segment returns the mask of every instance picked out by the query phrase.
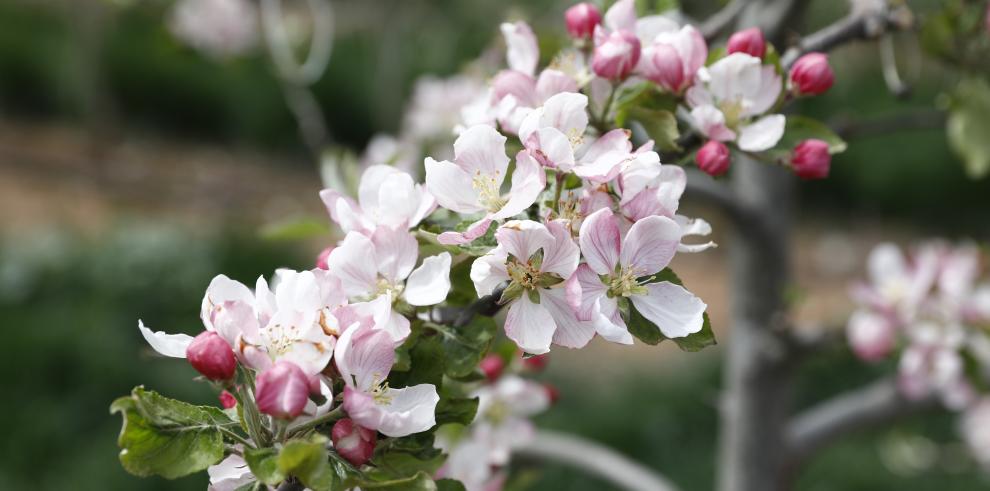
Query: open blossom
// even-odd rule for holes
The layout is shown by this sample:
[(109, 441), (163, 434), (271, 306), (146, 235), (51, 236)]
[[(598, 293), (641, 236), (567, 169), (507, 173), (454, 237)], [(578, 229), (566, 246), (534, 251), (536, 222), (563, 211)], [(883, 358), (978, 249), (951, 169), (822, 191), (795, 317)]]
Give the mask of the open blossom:
[(903, 325), (914, 321), (921, 303), (934, 284), (938, 271), (938, 253), (930, 248), (922, 248), (910, 261), (895, 244), (883, 243), (874, 248), (867, 260), (867, 282), (853, 286), (852, 297), (862, 306), (887, 316), (897, 325)]
[(387, 332), (368, 323), (363, 323), (347, 329), (340, 338), (335, 349), (334, 357), (337, 368), (345, 383), (343, 406), (352, 420), (361, 427), (377, 431), (391, 437), (400, 437), (428, 430), (436, 424), (434, 413), (439, 396), (433, 384), (422, 384), (398, 389), (390, 388), (386, 380), (395, 361), (394, 342)]
[(437, 239), (446, 244), (460, 244), (470, 242), (484, 234), (493, 220), (503, 220), (521, 213), (534, 203), (546, 184), (546, 176), (539, 164), (525, 152), (517, 153), (516, 166), (508, 193), (503, 195), (500, 187), (507, 175), (509, 160), (505, 152), (506, 138), (490, 126), (480, 125), (468, 129), (459, 136), (454, 145), (454, 161), (437, 161), (428, 157), (425, 162), (427, 187), (442, 207), (462, 214), (484, 214), (482, 218), (468, 226), (464, 232), (444, 232)]
[(169, 26), (174, 35), (191, 46), (215, 58), (224, 58), (241, 54), (253, 47), (258, 39), (257, 10), (253, 3), (248, 0), (180, 0), (173, 9)]
[(669, 338), (683, 337), (701, 331), (706, 304), (682, 287), (666, 281), (651, 283), (649, 278), (664, 269), (674, 256), (681, 237), (681, 227), (670, 218), (659, 216), (646, 217), (634, 223), (623, 238), (620, 233), (618, 220), (608, 208), (596, 212), (585, 220), (580, 229), (580, 249), (587, 263), (580, 266), (575, 274), (580, 284), (582, 297), (578, 315), (580, 319), (594, 321), (600, 335), (610, 341), (631, 344), (632, 338), (621, 315), (619, 300), (625, 299), (648, 320), (658, 326), (662, 333)]
[(856, 355), (860, 358), (867, 361), (874, 361), (884, 358), (893, 350), (897, 337), (896, 325), (887, 316), (863, 310), (859, 310), (852, 315), (847, 326), (847, 338)]
[(599, 138), (589, 141), (585, 138), (588, 122), (587, 108), (588, 98), (584, 94), (572, 93), (561, 93), (552, 97), (541, 107), (531, 112), (521, 124), (519, 132), (520, 139), (532, 157), (543, 166), (565, 172), (573, 172), (583, 178), (596, 182), (608, 182), (616, 177), (622, 164), (634, 158), (628, 131), (620, 128), (608, 132)]
[(687, 25), (677, 29), (676, 25), (669, 27), (665, 26), (649, 43), (644, 45), (643, 55), (639, 63), (638, 72), (646, 78), (651, 80), (670, 92), (680, 93), (694, 82), (697, 71), (704, 66), (708, 53), (707, 46), (701, 33), (693, 26)]
[(574, 313), (579, 301), (579, 292), (576, 282), (568, 280), (577, 267), (580, 253), (569, 232), (561, 222), (551, 222), (545, 225), (529, 220), (508, 221), (495, 234), (498, 246), (487, 254), (476, 259), (472, 266), (470, 275), (479, 297), (491, 294), (497, 287), (505, 282), (510, 283), (501, 294), (502, 302), (509, 301), (505, 329), (506, 335), (527, 353), (541, 354), (549, 351), (551, 343), (578, 349), (588, 343), (595, 333), (594, 325), (578, 321)]
[(786, 119), (781, 114), (763, 115), (774, 106), (782, 90), (782, 81), (772, 65), (763, 65), (760, 59), (744, 53), (734, 53), (697, 72), (697, 81), (686, 93), (688, 103), (692, 108), (690, 115), (696, 128), (709, 139), (719, 141), (733, 141), (744, 151), (763, 151), (772, 148), (783, 136)]
[(235, 491), (242, 488), (246, 485), (254, 482), (258, 479), (252, 474), (248, 465), (242, 456), (238, 453), (231, 453), (225, 459), (218, 463), (209, 467), (207, 470), (209, 477), (209, 486), (208, 491)]
[(383, 314), (388, 317), (379, 319), (396, 342), (404, 340), (410, 334), (410, 324), (408, 319), (392, 307), (401, 301), (414, 306), (436, 305), (444, 300), (450, 288), (449, 276), (451, 257), (447, 252), (425, 258), (420, 266), (414, 269), (417, 260), (418, 246), (415, 238), (403, 228), (396, 229), (380, 226), (369, 236), (356, 232), (350, 232), (328, 257), (327, 261), (330, 271), (340, 279), (343, 290), (353, 302), (368, 302), (381, 298), (388, 311)]
[(325, 189), (320, 192), (320, 196), (331, 218), (345, 232), (356, 231), (370, 235), (378, 225), (406, 229), (414, 227), (435, 209), (436, 201), (420, 184), (416, 184), (410, 175), (391, 166), (383, 165), (372, 165), (365, 170), (361, 177), (356, 201), (334, 189)]

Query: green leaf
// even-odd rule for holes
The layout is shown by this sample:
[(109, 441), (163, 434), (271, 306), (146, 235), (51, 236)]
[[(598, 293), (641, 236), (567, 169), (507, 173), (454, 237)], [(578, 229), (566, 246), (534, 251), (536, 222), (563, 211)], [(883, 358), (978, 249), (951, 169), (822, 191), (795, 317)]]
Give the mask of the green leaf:
[(436, 422), (439, 425), (450, 423), (458, 423), (464, 425), (469, 425), (474, 419), (478, 408), (479, 400), (476, 396), (475, 398), (442, 398), (439, 402), (435, 410)]
[(717, 344), (712, 328), (708, 312), (703, 312), (703, 323), (702, 328), (699, 332), (691, 334), (685, 337), (671, 339), (678, 345), (681, 350), (689, 352), (696, 352), (713, 345)]
[(269, 485), (275, 485), (286, 479), (287, 475), (282, 472), (278, 466), (278, 452), (273, 448), (262, 448), (258, 449), (244, 449), (244, 458), (253, 474), (262, 482)]
[[(620, 305), (627, 314), (627, 326), (631, 334), (644, 343), (652, 345), (656, 345), (664, 340), (669, 339), (675, 342), (682, 351), (695, 352), (709, 346), (717, 344), (707, 312), (703, 313), (703, 324), (700, 331), (681, 338), (669, 338), (663, 335), (659, 328), (643, 316), (630, 301), (621, 298)], [(684, 287), (683, 282), (672, 269), (668, 267), (656, 274), (646, 277), (639, 278), (640, 283), (656, 283), (666, 281)]]
[(224, 440), (221, 427), (233, 428), (237, 426), (222, 410), (213, 407), (192, 405), (167, 398), (139, 386), (133, 390), (131, 396), (120, 398), (113, 402), (110, 408), (111, 413), (122, 413), (123, 423), (117, 444), (122, 448), (119, 457), (124, 469), (137, 476), (157, 475), (171, 479), (198, 472), (220, 461), (224, 455)]
[(464, 326), (455, 328), (450, 326), (430, 324), (431, 328), (438, 332), (442, 339), (441, 343), (444, 355), (444, 369), (446, 374), (453, 378), (462, 379), (476, 372), (481, 359), (487, 352), (497, 330), (497, 326), (493, 318), (482, 316), (474, 316), (470, 323)]
[(663, 151), (682, 151), (677, 142), (679, 132), (675, 115), (669, 110), (655, 110), (638, 107), (632, 107), (625, 112), (626, 123), (636, 122), (642, 125), (648, 136), (655, 141), (656, 145)]
[(383, 481), (361, 480), (355, 484), (363, 490), (371, 489), (393, 491), (436, 491), (438, 488), (428, 473), (420, 471), (413, 476), (406, 478)]
[(435, 482), (438, 491), (466, 491), (465, 486), (459, 481), (451, 479), (440, 479)]
[(335, 488), (336, 480), (336, 475), (328, 460), (326, 445), (327, 440), (324, 436), (317, 434), (307, 440), (291, 440), (284, 445), (277, 458), (277, 469), (284, 475), (297, 477), (305, 486), (315, 491), (328, 491)]
[(985, 177), (990, 171), (990, 85), (985, 80), (974, 77), (962, 80), (953, 94), (951, 107), (946, 124), (948, 141), (952, 149), (963, 161), (967, 174), (973, 179)]
[(825, 124), (812, 118), (798, 115), (788, 115), (786, 119), (785, 133), (774, 149), (789, 152), (799, 143), (804, 140), (813, 138), (825, 141), (829, 146), (829, 153), (836, 154), (846, 151), (847, 143)]
[(445, 463), (445, 456), (438, 454), (426, 459), (422, 459), (413, 454), (401, 452), (389, 452), (376, 456), (372, 461), (376, 468), (367, 474), (369, 478), (376, 480), (383, 480), (407, 478), (422, 471), (432, 475)]
[(444, 355), (439, 336), (420, 335), (414, 345), (409, 348), (410, 369), (403, 372), (391, 372), (388, 378), (390, 386), (397, 388), (407, 387), (425, 383), (433, 384), (439, 389), (442, 385), (442, 381), (444, 369)]
[(627, 312), (626, 319), (626, 324), (629, 331), (634, 337), (647, 344), (655, 346), (667, 338), (663, 335), (658, 327), (643, 316), (635, 307), (632, 302), (625, 298), (621, 298), (619, 302), (621, 307)]
[(311, 217), (297, 217), (265, 225), (260, 232), (261, 237), (268, 240), (293, 241), (325, 236), (331, 232), (326, 218), (319, 219)]

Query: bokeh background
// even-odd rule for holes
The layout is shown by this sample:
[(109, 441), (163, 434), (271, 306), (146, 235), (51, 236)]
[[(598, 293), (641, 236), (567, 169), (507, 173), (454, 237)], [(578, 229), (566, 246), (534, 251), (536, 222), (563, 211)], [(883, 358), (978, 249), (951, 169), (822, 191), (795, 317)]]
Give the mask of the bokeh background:
[[(139, 383), (176, 398), (215, 405), (214, 396), (185, 363), (153, 357), (136, 330), (137, 319), (166, 332), (199, 332), (198, 305), (209, 279), (221, 272), (246, 283), (279, 267), (310, 268), (316, 253), (333, 241), (333, 234), (300, 240), (272, 228), (288, 218), (327, 221), (317, 194), (323, 185), (262, 49), (233, 59), (211, 59), (177, 41), (166, 28), (168, 1), (0, 0), (0, 428), (0, 489), (205, 489), (205, 474), (174, 481), (132, 478), (118, 465), (115, 439), (121, 422), (107, 410), (110, 402)], [(933, 235), (981, 240), (987, 236), (990, 189), (985, 181), (970, 181), (947, 145), (938, 94), (954, 76), (923, 55), (910, 36), (898, 38), (899, 53), (912, 94), (904, 100), (890, 95), (877, 68), (875, 45), (846, 46), (832, 56), (838, 79), (833, 89), (800, 109), (844, 130), (851, 148), (835, 159), (830, 180), (802, 184), (795, 259), (798, 281), (793, 287), (797, 317), (809, 323), (841, 326), (850, 310), (845, 287), (861, 273), (866, 251), (881, 239), (905, 243)], [(359, 152), (376, 132), (396, 132), (416, 78), (428, 74), (448, 76), (499, 44), (498, 23), (508, 19), (530, 19), (546, 47), (563, 42), (562, 1), (335, 0), (336, 28), (333, 55), (326, 74), (313, 87), (334, 145)], [(598, 440), (669, 476), (688, 491), (713, 488), (720, 348), (692, 356), (667, 347), (617, 347), (597, 341), (580, 353), (556, 349), (542, 378), (560, 388), (562, 400), (537, 423)], [(990, 487), (959, 443), (953, 417), (934, 412), (849, 438), (816, 458), (796, 482), (801, 490), (964, 490)], [(684, 281), (710, 305), (721, 343), (728, 343), (726, 237), (716, 212), (694, 204), (685, 205), (714, 223), (721, 249), (675, 260)], [(802, 369), (798, 407), (860, 384), (893, 367), (864, 365), (840, 348), (819, 355)], [(603, 490), (612, 488), (575, 470), (538, 462), (518, 462), (511, 489)], [(844, 2), (813, 1), (809, 24), (790, 26), (794, 32), (807, 32), (843, 15)], [(915, 128), (894, 133), (858, 121), (922, 118)], [(684, 2), (684, 10), (700, 17), (718, 8), (718, 2)]]

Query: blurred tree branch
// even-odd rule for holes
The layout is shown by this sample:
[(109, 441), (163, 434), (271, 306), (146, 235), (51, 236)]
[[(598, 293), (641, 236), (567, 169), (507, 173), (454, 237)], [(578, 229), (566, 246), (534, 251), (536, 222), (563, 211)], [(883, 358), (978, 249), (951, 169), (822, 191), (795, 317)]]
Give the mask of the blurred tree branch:
[(803, 37), (796, 45), (788, 49), (781, 58), (782, 65), (787, 69), (792, 64), (802, 55), (809, 52), (825, 52), (852, 41), (861, 40), (876, 39), (890, 30), (905, 30), (911, 28), (914, 22), (913, 15), (906, 5), (890, 8), (885, 5), (882, 9), (865, 9), (860, 12), (855, 12), (818, 31)]

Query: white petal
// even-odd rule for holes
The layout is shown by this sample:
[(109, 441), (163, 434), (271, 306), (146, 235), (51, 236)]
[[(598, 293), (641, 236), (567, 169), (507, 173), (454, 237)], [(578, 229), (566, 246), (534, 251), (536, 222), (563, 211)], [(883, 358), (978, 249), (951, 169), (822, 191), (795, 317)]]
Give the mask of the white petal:
[(377, 430), (388, 437), (401, 437), (428, 430), (436, 425), (435, 414), (436, 405), (439, 401), (439, 396), (434, 385), (430, 384), (422, 384), (399, 389), (389, 389), (385, 395), (389, 401), (387, 405), (380, 406), (383, 416)]
[(393, 282), (401, 281), (408, 277), (415, 265), (418, 254), (418, 245), (414, 236), (404, 227), (393, 229), (386, 226), (379, 226), (375, 230), (371, 238), (374, 248), (374, 259), (379, 273), (386, 279)]
[[(470, 178), (480, 172), (482, 176), (495, 177), (499, 186), (504, 179), (507, 171), (509, 160), (505, 152), (506, 137), (500, 134), (493, 127), (486, 125), (479, 125), (467, 129), (459, 135), (454, 144), (455, 163), (465, 171)], [(430, 186), (430, 192), (439, 199), (435, 187)]]
[(542, 305), (531, 302), (526, 293), (512, 303), (509, 309), (504, 326), (506, 334), (513, 341), (525, 352), (533, 354), (543, 354), (549, 352), (550, 346), (556, 326), (553, 317)]
[(754, 122), (741, 128), (739, 132), (738, 142), (739, 148), (745, 151), (757, 152), (767, 150), (776, 145), (783, 135), (786, 124), (786, 119), (784, 115), (776, 114), (762, 117)]
[(637, 19), (634, 0), (619, 0), (612, 5), (606, 12), (604, 18), (604, 25), (612, 30), (627, 30), (635, 32)]
[(678, 285), (668, 282), (646, 284), (648, 291), (647, 295), (633, 295), (631, 299), (636, 309), (647, 319), (657, 325), (662, 333), (669, 338), (685, 337), (702, 329), (703, 323), (703, 313), (708, 306), (696, 296)]
[(357, 232), (349, 232), (341, 244), (331, 252), (327, 259), (329, 268), (341, 281), (344, 288), (348, 295), (354, 297), (366, 295), (377, 288), (377, 263), (374, 244), (368, 237)]
[(552, 340), (554, 344), (570, 348), (583, 348), (594, 336), (596, 331), (594, 322), (578, 320), (573, 309), (567, 303), (563, 288), (540, 290), (541, 305), (551, 314), (556, 325)]
[(588, 265), (597, 273), (604, 275), (613, 273), (619, 260), (620, 250), (620, 236), (617, 222), (611, 210), (606, 207), (588, 216), (581, 225), (579, 237), (580, 248)]
[(636, 272), (637, 276), (644, 276), (656, 273), (666, 267), (674, 256), (681, 237), (681, 228), (676, 222), (669, 218), (660, 216), (649, 216), (633, 224), (623, 241), (620, 259), (620, 263), (624, 266), (632, 266)]
[(544, 256), (540, 271), (554, 273), (565, 279), (569, 278), (577, 267), (580, 259), (580, 249), (572, 238), (569, 230), (559, 221), (551, 221), (546, 226), (553, 237), (553, 241), (544, 250)]
[(468, 214), (484, 211), (484, 207), (479, 204), (479, 197), (474, 189), (471, 176), (462, 168), (449, 161), (436, 161), (428, 156), (425, 160), (426, 178), (426, 185), (428, 190), (436, 199), (440, 206), (456, 212)]
[(451, 257), (448, 252), (425, 258), (420, 266), (411, 273), (406, 283), (404, 294), (405, 300), (411, 305), (417, 306), (434, 305), (443, 301), (446, 297), (451, 286), (449, 276), (451, 264)]
[(470, 277), (474, 285), (479, 298), (491, 294), (497, 286), (509, 279), (506, 269), (506, 256), (503, 248), (499, 247), (488, 253), (478, 258), (472, 263)]
[(546, 186), (546, 175), (542, 167), (524, 151), (520, 151), (516, 158), (517, 164), (513, 176), (507, 202), (502, 208), (492, 215), (493, 219), (499, 220), (511, 217), (521, 213), (532, 205)]
[(188, 345), (192, 342), (193, 337), (185, 334), (168, 334), (161, 331), (152, 332), (151, 330), (144, 326), (143, 322), (139, 320), (139, 330), (148, 344), (158, 353), (168, 357), (181, 358), (185, 358)]
[(495, 233), (495, 237), (499, 245), (503, 247), (507, 253), (523, 261), (527, 260), (540, 249), (545, 249), (554, 242), (554, 238), (543, 224), (530, 220), (512, 220), (502, 225)]
[(529, 25), (524, 22), (515, 23), (502, 23), (501, 28), (507, 47), (507, 63), (510, 68), (528, 75), (534, 76), (539, 57), (537, 39)]
[(346, 384), (364, 391), (371, 389), (375, 384), (385, 380), (389, 373), (395, 358), (393, 341), (387, 332), (363, 326), (347, 329), (338, 339), (333, 353), (336, 366)]

